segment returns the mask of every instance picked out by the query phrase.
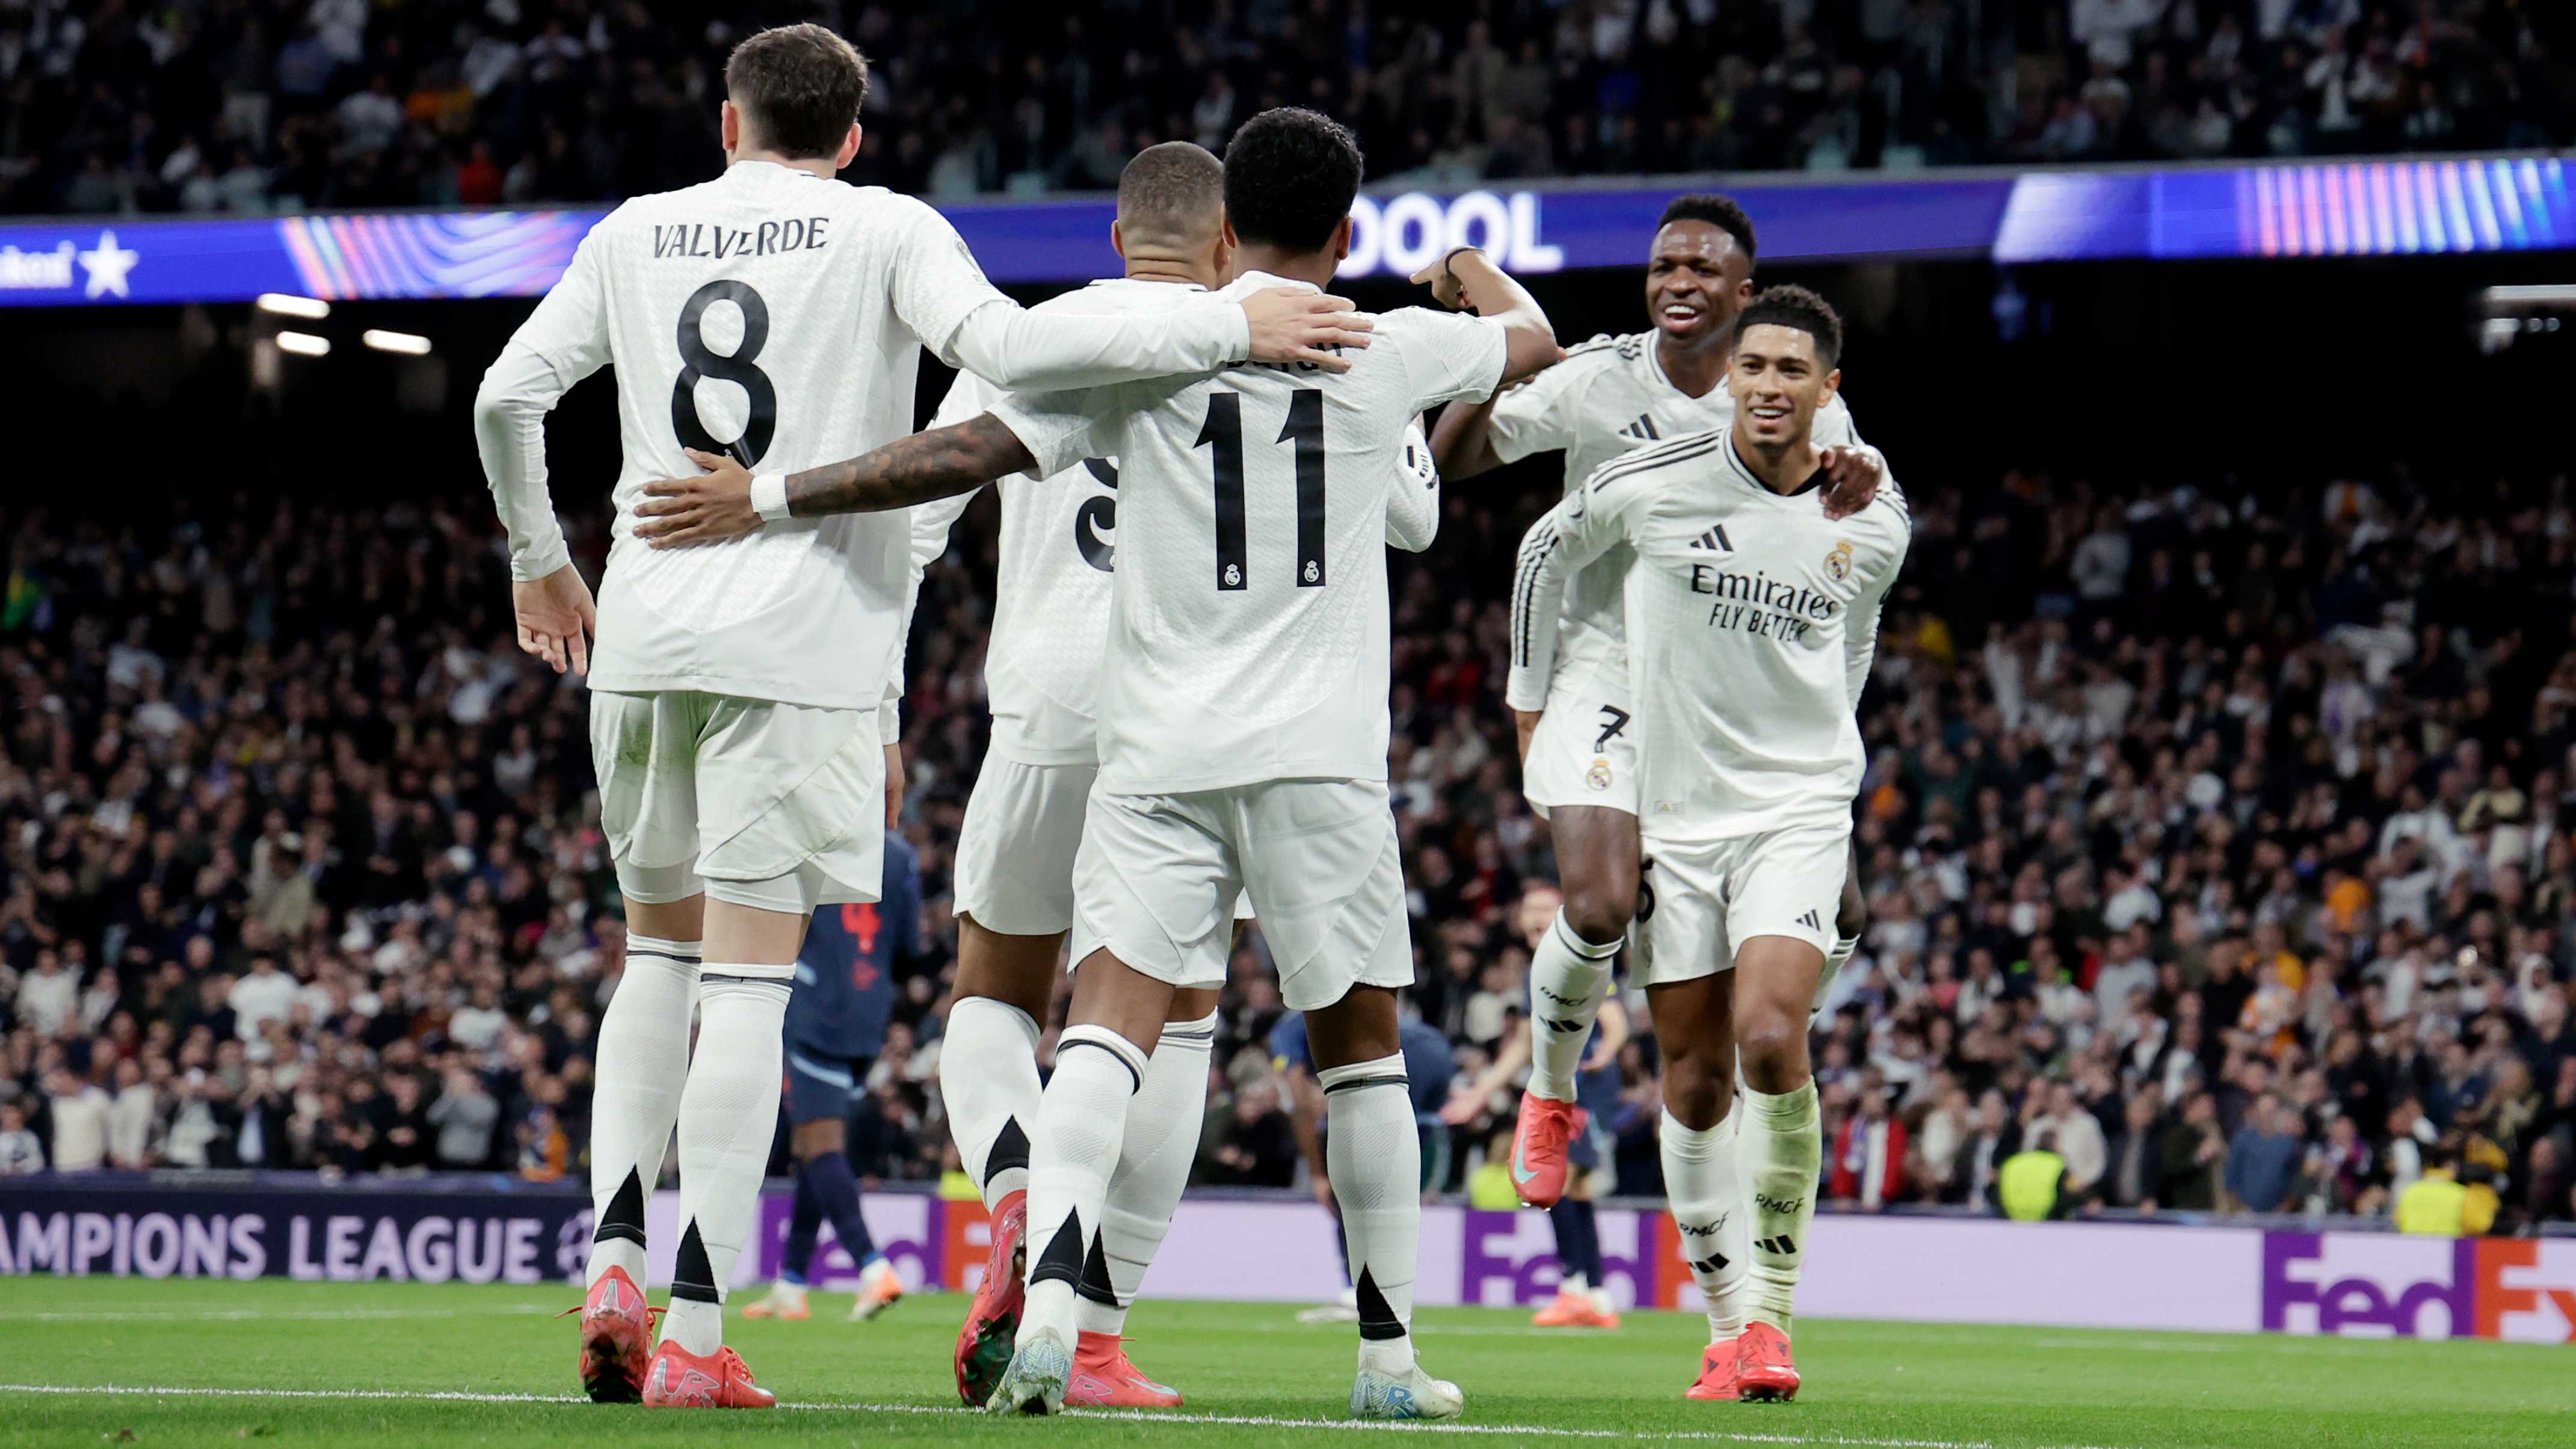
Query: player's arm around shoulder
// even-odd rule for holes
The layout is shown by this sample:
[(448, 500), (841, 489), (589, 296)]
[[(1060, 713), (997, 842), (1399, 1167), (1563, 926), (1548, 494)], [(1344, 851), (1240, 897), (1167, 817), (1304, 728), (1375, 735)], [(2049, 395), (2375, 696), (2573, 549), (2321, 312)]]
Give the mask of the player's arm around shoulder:
[(1467, 310), (1502, 330), (1506, 347), (1500, 376), (1477, 400), (1486, 401), (1494, 391), (1515, 384), (1562, 360), (1565, 354), (1542, 307), (1528, 290), (1494, 264), (1480, 248), (1454, 248), (1441, 262), (1416, 274), (1412, 281), (1432, 286), (1436, 301), (1454, 310)]
[(1828, 478), (1823, 503), (1828, 519), (1852, 517), (1870, 506), (1882, 488), (1893, 485), (1884, 454), (1860, 439), (1846, 400), (1838, 389), (1818, 410), (1812, 432), (1819, 449), (1819, 460)]
[(753, 474), (732, 457), (686, 449), (688, 458), (706, 471), (692, 478), (657, 480), (646, 485), (635, 534), (657, 549), (713, 543), (792, 518), (810, 518), (839, 513), (890, 511), (970, 492), (993, 480), (1033, 466), (1031, 450), (989, 411), (958, 425), (910, 435), (855, 458), (792, 474)]

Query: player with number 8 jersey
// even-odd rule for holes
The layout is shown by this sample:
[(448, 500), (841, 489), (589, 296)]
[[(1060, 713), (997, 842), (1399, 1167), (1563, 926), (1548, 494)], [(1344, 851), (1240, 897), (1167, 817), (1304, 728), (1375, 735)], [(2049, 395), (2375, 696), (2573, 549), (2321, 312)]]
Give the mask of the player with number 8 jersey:
[[(810, 23), (752, 34), (729, 56), (720, 122), (727, 169), (709, 183), (628, 201), (599, 223), (485, 376), (475, 407), (478, 446), (509, 540), (521, 646), (588, 676), (601, 815), (635, 947), (601, 1026), (591, 1165), (596, 1229), (580, 1369), (592, 1397), (681, 1406), (762, 1406), (771, 1401), (721, 1341), (723, 1300), (752, 1223), (781, 1088), (781, 1029), (795, 957), (815, 908), (879, 895), (890, 731), (879, 714), (899, 652), (910, 533), (903, 518), (796, 519), (719, 547), (666, 554), (644, 546), (644, 485), (700, 458), (790, 469), (873, 447), (909, 430), (920, 351), (1017, 387), (1093, 385), (1209, 368), (1256, 356), (1329, 361), (1320, 344), (1365, 344), (1365, 324), (1311, 298), (1244, 306), (1213, 299), (1152, 316), (1107, 320), (1034, 317), (994, 290), (950, 224), (921, 201), (835, 179), (858, 152), (867, 67), (846, 40)], [(615, 362), (622, 450), (609, 558), (595, 615), (551, 509), (544, 454), (544, 414), (582, 377)], [(677, 1123), (682, 1227), (664, 1341), (647, 1361), (642, 1207)]]
[[(1027, 1296), (1012, 1356), (987, 1411), (1051, 1413), (1064, 1407), (1076, 1368), (1077, 1288), (1137, 1096), (1179, 991), (1223, 984), (1231, 900), (1250, 893), (1289, 1006), (1304, 1012), (1331, 1119), (1329, 1167), (1349, 1246), (1362, 1345), (1349, 1405), (1362, 1418), (1454, 1418), (1464, 1399), (1417, 1364), (1409, 1331), (1420, 1222), (1419, 1152), (1394, 993), (1413, 979), (1404, 885), (1386, 784), (1389, 648), (1384, 539), (1391, 486), (1417, 415), (1449, 400), (1480, 399), (1562, 355), (1538, 303), (1473, 249), (1461, 249), (1415, 277), (1472, 318), (1412, 309), (1388, 315), (1347, 370), (1231, 367), (1159, 383), (1010, 398), (991, 413), (772, 483), (789, 518), (899, 508), (951, 495), (1013, 471), (1055, 475), (1093, 456), (1120, 459), (1119, 552), (1099, 720), (1100, 764), (1075, 865), (1076, 941), (1088, 943), (1029, 1151)], [(1312, 111), (1277, 107), (1237, 130), (1222, 169), (1235, 276), (1220, 298), (1284, 282), (1321, 290), (1347, 255), (1362, 158), (1348, 130)], [(677, 500), (670, 543), (731, 536), (763, 480), (720, 466), (705, 487), (667, 479), (652, 490)]]

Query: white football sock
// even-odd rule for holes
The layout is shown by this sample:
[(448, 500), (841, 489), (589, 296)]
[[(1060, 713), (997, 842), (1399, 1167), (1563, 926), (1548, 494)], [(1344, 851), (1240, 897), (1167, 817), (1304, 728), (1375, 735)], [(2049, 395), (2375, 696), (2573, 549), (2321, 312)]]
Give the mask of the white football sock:
[(1026, 1345), (1042, 1329), (1052, 1329), (1070, 1346), (1079, 1335), (1075, 1320), (1076, 1289), (1101, 1217), (1110, 1177), (1119, 1157), (1131, 1100), (1141, 1086), (1150, 1060), (1143, 1049), (1108, 1027), (1084, 1024), (1067, 1027), (1058, 1043), (1054, 1072), (1043, 1092), (1032, 1148), (1027, 1204), (1029, 1283), (1016, 1343)]
[(1745, 1279), (1749, 1268), (1750, 1219), (1744, 1208), (1738, 1153), (1739, 1126), (1745, 1114), (1739, 1100), (1717, 1126), (1704, 1130), (1690, 1129), (1666, 1110), (1660, 1124), (1659, 1145), (1668, 1198), (1686, 1260), (1704, 1300), (1713, 1344), (1733, 1337), (1743, 1329)]
[[(1079, 1332), (1118, 1335), (1151, 1261), (1168, 1232), (1198, 1148), (1208, 1093), (1208, 1076), (1217, 1018), (1214, 1012), (1197, 1021), (1166, 1024), (1128, 1112), (1118, 1161), (1110, 1179), (1097, 1235), (1099, 1259), (1087, 1261), (1075, 1316)], [(1096, 1260), (1107, 1281), (1096, 1281), (1090, 1270)]]
[(1619, 942), (1603, 944), (1586, 941), (1573, 930), (1560, 910), (1534, 951), (1529, 969), (1534, 1017), (1531, 1024), (1533, 1059), (1527, 1088), (1536, 1095), (1570, 1103), (1576, 1097), (1575, 1079), (1601, 1005), (1611, 983)]
[(663, 1335), (691, 1354), (710, 1354), (723, 1344), (722, 1302), (739, 1255), (751, 1238), (782, 1092), (784, 1016), (791, 993), (784, 966), (710, 963), (700, 979), (700, 1035), (680, 1103), (678, 1127), (682, 1237)]
[(623, 1269), (640, 1288), (647, 1281), (643, 1210), (656, 1185), (672, 1135), (688, 1065), (691, 1018), (698, 990), (700, 943), (628, 935), (624, 969), (599, 1024), (596, 1041), (589, 1173), (595, 1226), (585, 1285), (594, 1284), (613, 1267)]
[(970, 996), (957, 1000), (950, 1010), (939, 1062), (939, 1084), (951, 1131), (966, 1172), (978, 1184), (987, 1210), (995, 1210), (1006, 1196), (1027, 1187), (1031, 1130), (1036, 1124), (1042, 1087), (1035, 1062), (1040, 1028), (1022, 1009), (996, 999)]
[(1328, 1109), (1327, 1165), (1345, 1232), (1360, 1318), (1362, 1368), (1384, 1373), (1408, 1374), (1415, 1364), (1410, 1325), (1418, 1263), (1421, 1209), (1420, 1146), (1403, 1057), (1399, 1054), (1322, 1070), (1318, 1075)]
[(1744, 1089), (1745, 1115), (1741, 1153), (1752, 1206), (1751, 1283), (1748, 1316), (1788, 1333), (1804, 1247), (1814, 1215), (1822, 1148), (1817, 1092), (1812, 1080), (1788, 1093), (1775, 1095)]

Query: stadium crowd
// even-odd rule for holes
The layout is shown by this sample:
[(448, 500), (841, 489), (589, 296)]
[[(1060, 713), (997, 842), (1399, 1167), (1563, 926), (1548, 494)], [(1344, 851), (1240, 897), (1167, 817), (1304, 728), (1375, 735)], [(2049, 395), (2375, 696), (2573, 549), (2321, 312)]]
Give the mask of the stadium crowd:
[[(1913, 489), (1917, 540), (1862, 713), (1871, 761), (1859, 840), (1873, 922), (1821, 1020), (1829, 1199), (1862, 1208), (1936, 1202), (1993, 1208), (2004, 1163), (2041, 1147), (2063, 1159), (2064, 1209), (2383, 1213), (2411, 1180), (2449, 1172), (2482, 1191), (2501, 1228), (2576, 1216), (2576, 651), (2576, 498), (2567, 482), (2432, 491), (2397, 473), (2249, 502), (2180, 485), (2129, 493), (2022, 472), (1971, 490)], [(620, 972), (622, 935), (588, 772), (584, 695), (514, 650), (498, 532), (479, 495), (430, 502), (242, 501), (108, 517), (10, 509), (0, 656), (0, 1172), (256, 1166), (343, 1174), (468, 1169), (557, 1177), (582, 1151), (597, 1012)], [(1457, 487), (1433, 551), (1396, 559), (1392, 775), (1421, 967), (1412, 1005), (1449, 1035), (1468, 1081), (1524, 1010), (1514, 905), (1554, 871), (1544, 828), (1520, 799), (1500, 684), (1508, 558), (1537, 497), (1507, 485)], [(922, 850), (931, 952), (903, 989), (851, 1155), (864, 1175), (925, 1178), (951, 1164), (934, 1072), (955, 930), (945, 911), (950, 852), (986, 735), (980, 664), (994, 546), (985, 503), (927, 578), (909, 661), (906, 830)], [(1282, 1081), (1265, 1045), (1281, 1003), (1253, 936), (1226, 991), (1200, 1182), (1286, 1186), (1298, 1170)], [(1644, 1038), (1626, 1048), (1620, 1190), (1655, 1190), (1657, 1100)], [(1458, 1133), (1443, 1187), (1461, 1185), (1512, 1106), (1504, 1095)], [(571, 520), (595, 572), (603, 519)]]
[(754, 7), (606, 0), (0, 0), (0, 214), (293, 209), (592, 201), (681, 186), (707, 175), (721, 56), (744, 24), (819, 17), (852, 37), (877, 65), (856, 178), (934, 196), (1108, 187), (1135, 149), (1174, 137), (1218, 147), (1242, 118), (1281, 102), (1316, 105), (1359, 130), (1378, 180), (1438, 184), (1610, 173), (1936, 166), (1979, 162), (2268, 156), (2562, 146), (2576, 139), (2576, 11), (2539, 0), (1770, 0), (1492, 0), (1436, 11), (1351, 0), (1094, 0), (1050, 9), (1045, 24), (994, 0), (907, 7), (865, 3)]

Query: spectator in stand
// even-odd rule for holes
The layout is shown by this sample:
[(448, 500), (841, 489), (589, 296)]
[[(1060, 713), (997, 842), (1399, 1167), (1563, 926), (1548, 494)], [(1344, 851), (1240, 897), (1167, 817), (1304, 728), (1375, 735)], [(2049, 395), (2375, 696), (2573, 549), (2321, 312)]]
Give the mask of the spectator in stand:
[(67, 1068), (56, 1068), (46, 1084), (50, 1125), (48, 1158), (55, 1173), (94, 1171), (107, 1165), (108, 1126), (112, 1104), (106, 1091)]
[(448, 1170), (476, 1170), (485, 1167), (493, 1155), (501, 1107), (483, 1086), (477, 1074), (460, 1066), (447, 1072), (443, 1089), (428, 1111), (428, 1121), (437, 1128), (435, 1155), (437, 1165)]
[(2047, 1115), (2042, 1121), (2054, 1149), (2066, 1164), (2066, 1191), (2077, 1199), (2091, 1199), (2108, 1165), (2107, 1145), (2098, 1119), (2078, 1103), (2073, 1085), (2061, 1081), (2050, 1088)]
[(2247, 1121), (2230, 1142), (2226, 1156), (2225, 1183), (2229, 1195), (2248, 1212), (2267, 1213), (2282, 1211), (2291, 1203), (2301, 1162), (2301, 1139), (2286, 1124), (2290, 1119), (2287, 1107), (2278, 1097), (2267, 1093), (2256, 1100)]
[(41, 1139), (28, 1127), (26, 1109), (22, 1103), (15, 1101), (0, 1101), (0, 1177), (31, 1175), (45, 1171), (47, 1166)]
[(1833, 1142), (1829, 1163), (1828, 1194), (1832, 1201), (1866, 1211), (1876, 1211), (1905, 1198), (1908, 1136), (1904, 1125), (1890, 1114), (1889, 1094), (1865, 1081), (1858, 1097), (1856, 1110), (1844, 1121)]
[(1293, 1185), (1298, 1161), (1298, 1146), (1275, 1079), (1265, 1074), (1234, 1095), (1223, 1121), (1212, 1122), (1194, 1179), (1211, 1185), (1284, 1188)]
[(2163, 1180), (2163, 1132), (2161, 1090), (2153, 1083), (2146, 1083), (2128, 1097), (2125, 1104), (2122, 1131), (2108, 1142), (2105, 1170), (2097, 1187), (2098, 1200), (2105, 1206), (2154, 1212)]
[(108, 1155), (110, 1165), (120, 1170), (139, 1171), (151, 1166), (154, 1135), (158, 1126), (158, 1094), (145, 1080), (144, 1068), (138, 1060), (129, 1057), (119, 1061), (113, 1071), (117, 1089), (111, 1100), (108, 1123)]
[(2211, 1212), (2221, 1208), (2221, 1177), (2228, 1159), (2228, 1144), (2220, 1130), (2214, 1096), (2207, 1091), (2193, 1090), (2185, 1099), (2182, 1110), (2164, 1132), (2161, 1147), (2161, 1190), (2158, 1197), (2160, 1207), (2183, 1212)]

